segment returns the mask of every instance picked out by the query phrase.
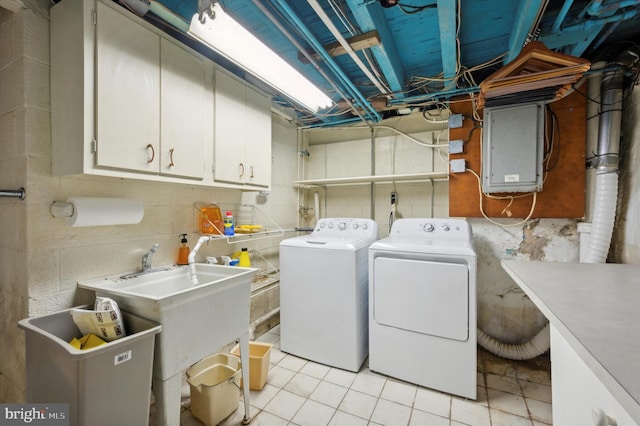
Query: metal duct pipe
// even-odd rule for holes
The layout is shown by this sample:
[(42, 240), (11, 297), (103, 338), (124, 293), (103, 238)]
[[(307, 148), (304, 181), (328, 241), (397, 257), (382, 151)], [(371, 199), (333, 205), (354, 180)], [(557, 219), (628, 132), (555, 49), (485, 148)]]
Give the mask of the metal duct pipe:
[(591, 232), (584, 260), (585, 263), (602, 263), (606, 262), (613, 232), (618, 193), (618, 170), (624, 75), (625, 70), (638, 62), (640, 55), (630, 49), (617, 56), (616, 63), (625, 66), (622, 68), (606, 72), (602, 75), (601, 92), (601, 113), (599, 126), (597, 156), (594, 166), (596, 168), (594, 209)]

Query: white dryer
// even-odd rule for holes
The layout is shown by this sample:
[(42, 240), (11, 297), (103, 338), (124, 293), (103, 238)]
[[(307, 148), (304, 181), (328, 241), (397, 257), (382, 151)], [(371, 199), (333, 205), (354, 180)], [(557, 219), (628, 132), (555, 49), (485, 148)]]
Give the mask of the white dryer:
[(368, 248), (378, 237), (378, 228), (376, 222), (370, 219), (342, 218), (324, 218), (319, 220), (311, 234), (283, 240), (280, 245), (280, 349), (285, 352), (327, 365), (352, 371), (358, 371), (368, 353)]
[(473, 399), (477, 398), (476, 305), (476, 255), (473, 246), (471, 225), (463, 219), (398, 219), (393, 224), (389, 236), (372, 244), (369, 249), (369, 369), (426, 387)]

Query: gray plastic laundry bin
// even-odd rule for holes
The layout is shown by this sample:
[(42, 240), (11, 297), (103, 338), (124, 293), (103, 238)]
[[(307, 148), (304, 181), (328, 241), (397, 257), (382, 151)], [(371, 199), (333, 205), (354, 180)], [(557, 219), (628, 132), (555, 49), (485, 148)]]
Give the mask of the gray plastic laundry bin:
[(83, 337), (74, 322), (69, 309), (49, 315), (20, 320), (18, 325), (26, 331), (27, 403), (69, 403), (69, 424), (78, 426), (91, 425), (148, 425), (155, 335), (161, 331), (161, 325), (122, 311), (124, 325), (128, 336), (91, 349), (77, 350), (68, 343), (73, 338)]

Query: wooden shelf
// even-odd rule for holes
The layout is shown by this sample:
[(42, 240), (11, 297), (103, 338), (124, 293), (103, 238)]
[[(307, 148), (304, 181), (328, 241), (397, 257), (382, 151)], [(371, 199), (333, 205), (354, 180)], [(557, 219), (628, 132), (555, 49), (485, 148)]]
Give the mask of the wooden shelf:
[(405, 181), (405, 182), (414, 181), (444, 180), (448, 180), (448, 173), (444, 171), (442, 172), (432, 172), (408, 174), (379, 175), (371, 176), (346, 177), (340, 178), (327, 178), (313, 179), (294, 181), (294, 184), (298, 186), (319, 186), (342, 185), (348, 185), (374, 183), (394, 182)]

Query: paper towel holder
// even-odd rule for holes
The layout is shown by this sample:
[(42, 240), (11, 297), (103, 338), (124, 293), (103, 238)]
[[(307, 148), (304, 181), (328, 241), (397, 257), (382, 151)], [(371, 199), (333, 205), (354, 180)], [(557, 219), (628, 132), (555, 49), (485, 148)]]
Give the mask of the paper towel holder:
[(82, 226), (93, 226), (116, 225), (134, 224), (138, 223), (142, 220), (144, 213), (144, 209), (142, 201), (130, 198), (70, 197), (65, 201), (54, 201), (50, 207), (51, 216), (58, 218), (65, 218), (68, 225), (73, 227)]

